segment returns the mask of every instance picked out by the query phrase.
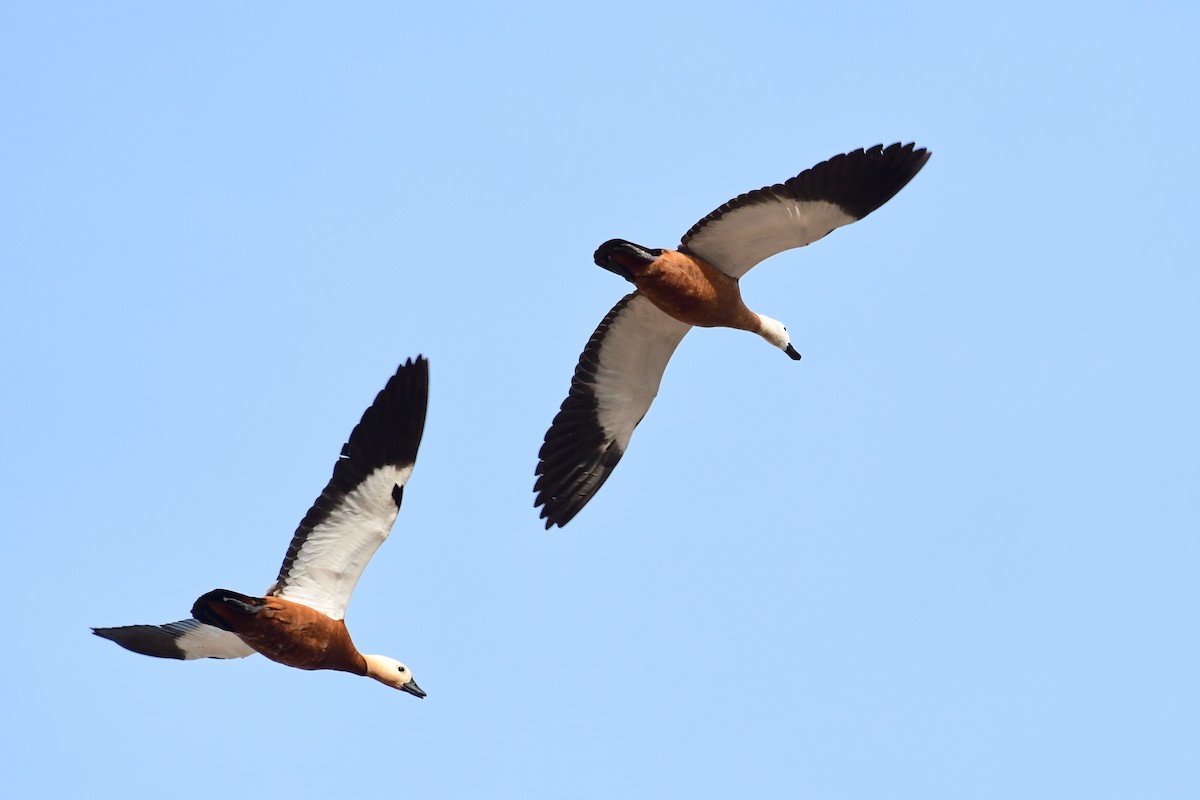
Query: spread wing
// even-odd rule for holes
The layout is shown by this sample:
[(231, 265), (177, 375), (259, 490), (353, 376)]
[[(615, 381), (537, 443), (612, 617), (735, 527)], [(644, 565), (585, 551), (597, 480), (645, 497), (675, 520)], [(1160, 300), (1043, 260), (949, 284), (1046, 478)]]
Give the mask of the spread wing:
[(863, 218), (893, 197), (918, 173), (932, 154), (925, 149), (897, 143), (885, 148), (881, 145), (836, 156), (809, 169), (783, 183), (746, 193), (723, 205), (695, 224), (684, 236), (679, 249), (702, 259), (731, 277), (739, 278), (761, 261), (784, 250), (805, 246), (823, 237), (835, 229)]
[(622, 456), (634, 430), (649, 409), (671, 355), (691, 326), (669, 316), (636, 291), (620, 300), (597, 327), (580, 358), (567, 396), (547, 433), (538, 457), (535, 506), (543, 506), (539, 517), (546, 518), (546, 528), (568, 523), (603, 485)]
[(402, 365), (369, 407), (343, 447), (330, 481), (299, 525), (270, 594), (312, 607), (336, 620), (343, 619), (348, 602), (366, 564), (389, 534), (401, 504), (403, 489), (414, 466), (424, 427), (428, 392), (428, 362), (421, 356)]
[(160, 625), (137, 625), (108, 628), (93, 628), (93, 633), (114, 642), (128, 650), (149, 656), (185, 660), (204, 658), (233, 659), (246, 657), (257, 652), (242, 641), (237, 635), (200, 622), (194, 618)]

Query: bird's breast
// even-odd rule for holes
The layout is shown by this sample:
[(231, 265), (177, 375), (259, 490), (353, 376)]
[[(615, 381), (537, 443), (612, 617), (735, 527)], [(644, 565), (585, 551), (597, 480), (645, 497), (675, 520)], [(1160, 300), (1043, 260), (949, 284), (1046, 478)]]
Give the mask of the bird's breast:
[(634, 276), (634, 282), (641, 293), (668, 315), (687, 324), (703, 327), (744, 327), (748, 315), (752, 316), (742, 301), (737, 281), (702, 261), (677, 251), (664, 251), (663, 255), (653, 261), (639, 274)]
[(245, 619), (236, 632), (244, 642), (269, 659), (285, 665), (306, 670), (329, 669), (365, 674), (365, 662), (355, 647), (342, 620), (335, 620), (311, 608), (272, 596), (263, 612)]

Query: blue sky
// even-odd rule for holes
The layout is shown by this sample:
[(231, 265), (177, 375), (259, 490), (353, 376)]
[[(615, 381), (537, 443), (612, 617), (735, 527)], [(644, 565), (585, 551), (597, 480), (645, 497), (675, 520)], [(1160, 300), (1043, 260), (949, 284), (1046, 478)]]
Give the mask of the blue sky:
[[(1200, 13), (1194, 3), (802, 4), (511, 3), (502, 5), (42, 4), (1, 9), (0, 362), (8, 608), (0, 762), (13, 796), (317, 796), (324, 792), (419, 797), (1174, 798), (1200, 795), (1200, 647), (1196, 642), (1199, 282), (1194, 237), (1200, 170), (1188, 144), (1199, 123)], [(785, 179), (839, 151), (913, 139), (935, 154), (912, 184), (870, 218), (757, 268), (742, 283), (749, 306), (786, 322), (804, 360), (795, 364), (748, 333), (698, 330), (684, 341), (619, 470), (567, 529), (543, 532), (531, 503), (535, 455), (589, 334), (627, 285), (590, 263), (594, 247), (613, 236), (669, 248), (698, 219), (736, 194)], [(263, 660), (179, 663), (136, 657), (90, 635), (89, 626), (177, 620), (209, 588), (263, 591), (355, 421), (400, 361), (422, 352), (431, 359), (431, 400), (424, 444), (394, 533), (365, 572), (347, 617), (359, 647), (405, 660), (429, 696), (424, 702), (350, 675), (289, 670)]]

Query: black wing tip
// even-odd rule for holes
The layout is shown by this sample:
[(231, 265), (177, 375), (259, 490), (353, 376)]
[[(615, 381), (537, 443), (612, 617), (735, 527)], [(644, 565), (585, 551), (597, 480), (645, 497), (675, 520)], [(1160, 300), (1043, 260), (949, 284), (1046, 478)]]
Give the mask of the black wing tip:
[[(425, 426), (428, 402), (429, 376), (429, 361), (424, 355), (418, 354), (401, 364), (362, 415), (341, 450), (328, 483), (301, 521), (286, 554), (276, 582), (277, 586), (282, 585), (295, 557), (309, 532), (327, 518), (340, 501), (374, 471), (387, 465), (403, 469), (415, 465)], [(401, 500), (394, 491), (392, 497), (398, 508)]]
[(680, 249), (689, 253), (689, 240), (707, 226), (731, 211), (744, 205), (765, 202), (784, 196), (805, 200), (824, 200), (834, 203), (858, 221), (887, 202), (909, 183), (931, 157), (932, 151), (924, 147), (917, 148), (915, 141), (907, 144), (896, 142), (885, 147), (881, 144), (841, 153), (823, 161), (783, 182), (741, 194), (716, 209), (693, 225), (681, 239)]
[(341, 467), (347, 461), (356, 462), (364, 475), (375, 469), (386, 465), (404, 467), (415, 463), (422, 437), (427, 413), (429, 380), (429, 362), (422, 354), (401, 364), (365, 411), (344, 446), (337, 466)]
[(917, 147), (915, 142), (903, 143), (898, 141), (888, 145), (878, 144), (868, 147), (863, 147), (834, 156), (815, 166), (819, 166), (842, 159), (866, 156), (874, 158), (882, 157), (897, 158), (901, 154), (919, 161), (923, 165), (933, 153), (926, 147)]
[(595, 492), (594, 491), (584, 496), (574, 496), (568, 495), (564, 498), (558, 494), (567, 486), (578, 482), (578, 473), (582, 467), (570, 473), (566, 479), (560, 478), (554, 487), (550, 487), (544, 473), (545, 462), (540, 462), (536, 474), (538, 478), (534, 486), (535, 497), (534, 508), (539, 508), (539, 520), (544, 520), (544, 529), (549, 530), (553, 526), (563, 527), (574, 518)]
[(546, 483), (545, 472), (547, 465), (544, 459), (539, 461), (535, 471), (536, 478), (533, 489), (536, 495), (532, 506), (539, 511), (538, 520), (544, 520), (544, 529), (548, 530), (555, 525), (561, 528), (568, 522), (573, 514), (561, 514), (558, 509), (560, 505), (557, 501), (554, 493), (547, 488)]
[(562, 530), (575, 516), (587, 501), (574, 508), (564, 507), (553, 498), (540, 496), (534, 502), (534, 508), (541, 506), (538, 520), (544, 520), (544, 529), (548, 531), (554, 526), (558, 526)]
[(414, 369), (423, 374), (423, 378), (427, 386), (428, 378), (429, 359), (422, 354), (416, 356), (407, 358), (403, 364), (399, 365), (396, 375), (411, 369)]
[[(568, 462), (564, 464), (549, 464), (543, 457), (539, 462), (535, 471), (536, 480), (533, 489), (536, 494), (534, 508), (540, 508), (539, 519), (545, 519), (545, 531), (554, 526), (563, 527), (573, 519), (594, 494), (598, 486), (586, 488), (587, 479), (593, 467), (592, 460), (575, 451), (574, 455), (567, 453)], [(580, 484), (586, 487), (580, 491)]]
[(564, 462), (557, 464), (549, 464), (543, 459), (535, 472), (538, 477), (533, 489), (537, 494), (533, 507), (542, 506), (539, 517), (546, 520), (546, 530), (555, 525), (562, 528), (576, 516), (595, 496), (607, 481), (624, 454), (624, 450), (615, 441), (563, 452)]
[(905, 184), (920, 171), (929, 160), (933, 153), (928, 147), (917, 147), (915, 142), (904, 143), (896, 142), (887, 146), (877, 145), (869, 150), (866, 154), (873, 157), (891, 159), (908, 170), (908, 178), (904, 180)]
[(898, 141), (886, 146), (882, 144), (877, 144), (869, 148), (862, 148), (858, 151), (850, 151), (855, 152), (866, 151), (876, 155), (886, 152), (901, 151), (905, 151), (918, 154), (929, 154), (931, 151), (926, 147), (917, 148), (915, 141), (905, 144), (902, 142)]
[(148, 625), (132, 625), (128, 626), (91, 628), (93, 634), (110, 641), (131, 652), (152, 657), (179, 660), (185, 660), (186, 656), (175, 642), (175, 636), (158, 626)]
[(605, 448), (598, 422), (577, 420), (566, 423), (574, 432), (565, 432), (559, 427), (560, 421), (557, 416), (539, 453), (539, 462), (535, 471), (536, 480), (533, 487), (535, 493), (534, 508), (541, 507), (539, 518), (544, 519), (546, 531), (555, 525), (561, 528), (571, 521), (592, 498), (607, 479), (615, 463), (607, 464), (604, 457), (614, 445)]
[[(544, 522), (544, 530), (548, 531), (554, 526), (558, 526), (560, 529), (567, 524), (570, 518), (564, 519), (553, 514), (550, 508), (542, 505), (539, 515), (539, 520)], [(534, 504), (535, 509), (545, 501), (538, 498)]]
[(859, 221), (886, 203), (906, 186), (927, 163), (933, 152), (924, 147), (918, 148), (915, 142), (906, 143), (896, 142), (887, 146), (880, 144), (835, 156), (786, 181), (778, 189), (797, 196), (827, 200), (839, 206)]

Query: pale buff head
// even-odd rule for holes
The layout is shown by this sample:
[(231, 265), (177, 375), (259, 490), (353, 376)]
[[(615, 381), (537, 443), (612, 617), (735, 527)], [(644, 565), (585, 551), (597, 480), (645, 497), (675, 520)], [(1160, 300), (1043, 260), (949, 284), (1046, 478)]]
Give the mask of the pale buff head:
[(800, 360), (801, 356), (790, 343), (790, 338), (786, 326), (780, 321), (758, 314), (760, 325), (759, 334), (770, 343), (783, 351), (794, 360)]
[(405, 664), (386, 656), (374, 655), (364, 655), (367, 665), (367, 675), (393, 688), (407, 692), (420, 698), (424, 698), (426, 694), (416, 683), (410, 671)]

